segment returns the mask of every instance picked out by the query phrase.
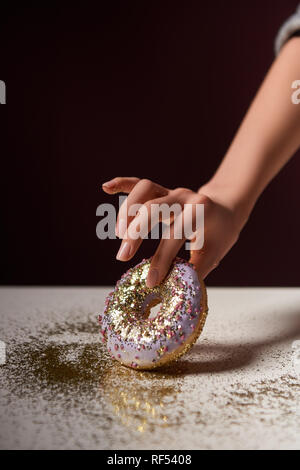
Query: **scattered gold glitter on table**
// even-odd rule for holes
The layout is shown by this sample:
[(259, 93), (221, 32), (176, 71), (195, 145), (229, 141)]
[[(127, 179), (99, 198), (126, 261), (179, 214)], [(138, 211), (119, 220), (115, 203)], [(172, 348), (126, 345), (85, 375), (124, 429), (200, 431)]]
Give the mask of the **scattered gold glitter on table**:
[(7, 361), (0, 369), (0, 449), (7, 449), (202, 449), (300, 449), (300, 370), (294, 360), (292, 344), (300, 338), (300, 289), (225, 289), (209, 288), (209, 295), (212, 314), (208, 318), (201, 340), (182, 358), (158, 369), (137, 372), (112, 360), (99, 340), (98, 326), (94, 311), (103, 306), (109, 288), (2, 288), (0, 293), (1, 301), (0, 338), (6, 343)]

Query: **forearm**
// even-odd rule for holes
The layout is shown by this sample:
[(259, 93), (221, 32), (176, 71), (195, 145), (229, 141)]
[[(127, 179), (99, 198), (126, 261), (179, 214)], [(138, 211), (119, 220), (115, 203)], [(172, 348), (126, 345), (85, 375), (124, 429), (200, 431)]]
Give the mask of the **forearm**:
[(233, 141), (221, 164), (212, 179), (198, 191), (204, 191), (208, 196), (212, 195), (216, 199), (224, 201), (237, 212), (242, 226), (247, 219), (259, 196), (268, 184), (300, 146), (300, 105), (292, 104), (291, 97), (293, 90), (291, 86), (294, 81), (300, 78), (300, 38), (294, 38), (287, 43), (273, 64), (249, 109)]

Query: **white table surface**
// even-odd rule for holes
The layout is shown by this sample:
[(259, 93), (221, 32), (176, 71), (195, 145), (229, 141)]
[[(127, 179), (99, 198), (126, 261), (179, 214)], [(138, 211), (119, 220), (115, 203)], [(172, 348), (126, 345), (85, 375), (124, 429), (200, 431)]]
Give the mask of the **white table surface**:
[(210, 312), (203, 333), (190, 353), (165, 371), (153, 372), (139, 372), (125, 368), (110, 360), (99, 341), (96, 314), (102, 311), (109, 288), (0, 288), (0, 339), (6, 343), (6, 364), (0, 366), (0, 448), (25, 449), (194, 449), (300, 449), (300, 365), (292, 346), (300, 337), (300, 289), (260, 288), (208, 288)]

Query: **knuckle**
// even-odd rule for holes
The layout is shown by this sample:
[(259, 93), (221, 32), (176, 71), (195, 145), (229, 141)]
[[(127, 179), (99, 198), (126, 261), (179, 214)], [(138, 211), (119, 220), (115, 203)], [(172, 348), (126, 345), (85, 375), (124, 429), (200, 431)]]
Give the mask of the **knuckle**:
[(143, 185), (143, 188), (147, 189), (152, 187), (154, 183), (149, 179), (144, 178), (139, 181), (139, 183), (142, 187)]
[(121, 184), (123, 180), (123, 177), (118, 176), (113, 179), (113, 180), (115, 183), (116, 184)]
[(179, 196), (187, 195), (188, 194), (192, 192), (192, 191), (186, 188), (180, 187), (177, 188), (173, 190), (174, 195)]

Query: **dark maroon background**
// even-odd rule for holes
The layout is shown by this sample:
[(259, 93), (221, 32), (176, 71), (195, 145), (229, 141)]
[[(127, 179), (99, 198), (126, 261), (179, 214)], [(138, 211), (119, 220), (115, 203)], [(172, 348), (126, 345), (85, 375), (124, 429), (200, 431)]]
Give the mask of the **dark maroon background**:
[[(102, 194), (101, 183), (117, 175), (134, 175), (153, 179), (169, 187), (184, 186), (196, 189), (210, 177), (224, 154), (253, 96), (273, 59), (273, 42), (279, 26), (295, 9), (298, 1), (243, 1), (185, 2), (179, 1), (129, 1), (85, 2), (80, 6), (41, 6), (5, 7), (1, 3), (0, 52), (0, 78), (7, 83), (7, 105), (0, 108), (1, 142), (1, 229), (2, 236), (1, 279), (2, 284), (114, 284), (124, 270), (141, 258), (152, 254), (156, 242), (146, 241), (131, 263), (122, 264), (114, 259), (120, 242), (116, 240), (99, 241), (96, 237), (96, 208), (100, 203), (118, 200)], [(300, 248), (299, 191), (300, 162), (298, 153), (264, 193), (236, 246), (207, 281), (209, 285), (299, 285)]]

